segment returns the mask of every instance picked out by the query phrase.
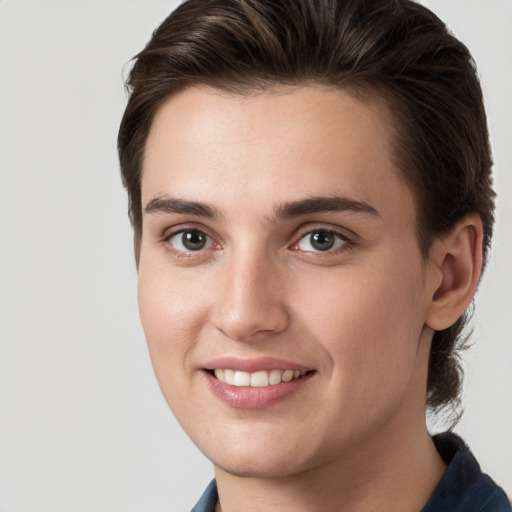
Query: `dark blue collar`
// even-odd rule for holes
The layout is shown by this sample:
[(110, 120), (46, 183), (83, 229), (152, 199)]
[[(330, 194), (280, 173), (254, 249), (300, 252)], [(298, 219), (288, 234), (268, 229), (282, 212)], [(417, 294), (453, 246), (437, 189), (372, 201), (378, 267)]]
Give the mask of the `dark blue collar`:
[(218, 498), (218, 494), (217, 490), (216, 481), (212, 480), (204, 492), (200, 499), (194, 507), (191, 512), (215, 512), (215, 509)]
[(505, 494), (501, 488), (497, 486), (491, 478), (482, 472), (478, 463), (463, 440), (451, 432), (447, 432), (433, 437), (433, 441), (439, 453), (448, 466), (447, 471), (429, 499), (422, 512), (438, 512), (442, 511), (459, 512), (510, 512), (511, 508)]

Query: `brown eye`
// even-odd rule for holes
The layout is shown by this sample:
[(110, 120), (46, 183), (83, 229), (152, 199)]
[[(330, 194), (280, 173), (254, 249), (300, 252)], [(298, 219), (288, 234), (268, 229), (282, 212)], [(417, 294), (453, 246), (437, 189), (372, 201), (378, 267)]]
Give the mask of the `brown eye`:
[(211, 239), (204, 232), (197, 230), (184, 230), (176, 233), (167, 240), (176, 250), (185, 252), (198, 251), (210, 247), (211, 243)]

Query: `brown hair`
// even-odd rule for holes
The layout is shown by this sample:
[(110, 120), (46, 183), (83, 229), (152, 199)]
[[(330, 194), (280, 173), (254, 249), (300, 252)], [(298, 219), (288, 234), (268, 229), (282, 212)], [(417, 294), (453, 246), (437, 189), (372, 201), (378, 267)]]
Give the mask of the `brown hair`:
[[(188, 0), (183, 3), (159, 26), (142, 52), (137, 55), (127, 82), (130, 96), (119, 131), (118, 147), (123, 180), (129, 195), (129, 215), (134, 228), (135, 252), (138, 259), (142, 232), (141, 173), (145, 144), (154, 114), (169, 96), (189, 86), (202, 84), (241, 94), (263, 90), (276, 84), (299, 85), (306, 83), (329, 85), (357, 93), (367, 92), (379, 95), (387, 102), (395, 122), (394, 150), (397, 163), (416, 198), (418, 241), (426, 258), (433, 238), (449, 231), (468, 212), (477, 212), (483, 221), (484, 231), (483, 253), (485, 262), (492, 234), (494, 203), (491, 173), (492, 161), (482, 94), (473, 60), (467, 48), (451, 34), (441, 20), (426, 8), (410, 0)], [(464, 343), (462, 334), (467, 320), (466, 313), (450, 328), (435, 333), (430, 356), (427, 405), (434, 410), (459, 405), (462, 374), (457, 353)]]

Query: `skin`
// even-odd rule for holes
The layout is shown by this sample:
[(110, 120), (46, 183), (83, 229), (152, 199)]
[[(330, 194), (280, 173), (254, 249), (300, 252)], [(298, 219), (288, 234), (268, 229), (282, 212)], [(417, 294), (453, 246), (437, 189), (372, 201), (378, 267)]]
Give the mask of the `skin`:
[[(385, 105), (377, 99), (360, 100), (346, 92), (318, 87), (287, 89), (277, 87), (259, 95), (237, 96), (206, 88), (187, 89), (168, 100), (156, 114), (147, 142), (142, 177), (142, 202), (144, 211), (139, 270), (139, 308), (155, 373), (168, 404), (188, 435), (214, 464), (222, 510), (364, 511), (381, 510), (421, 510), (445, 470), (425, 426), (425, 400), (428, 358), (433, 330), (449, 326), (470, 302), (479, 275), (478, 247), (481, 228), (477, 217), (464, 221), (447, 237), (434, 243), (429, 259), (422, 258), (416, 236), (414, 199), (394, 163), (390, 142), (391, 119)], [(263, 409), (236, 409), (217, 399), (205, 383), (205, 362), (221, 355), (247, 359), (262, 356), (277, 357), (315, 370), (313, 376), (295, 393)], [(349, 210), (283, 213), (282, 205), (310, 199), (340, 197), (365, 206), (361, 211)], [(181, 246), (181, 231), (194, 229), (203, 232), (208, 244), (198, 251)], [(311, 243), (310, 233), (327, 232), (337, 241), (333, 250), (319, 251)], [(169, 198), (187, 202), (186, 211), (171, 211)], [(189, 204), (207, 205), (207, 209), (191, 209)]]

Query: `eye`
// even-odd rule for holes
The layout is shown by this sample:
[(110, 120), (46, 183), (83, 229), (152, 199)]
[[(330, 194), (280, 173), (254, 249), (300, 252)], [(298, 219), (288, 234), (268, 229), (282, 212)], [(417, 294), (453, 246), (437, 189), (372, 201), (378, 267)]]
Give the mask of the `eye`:
[(183, 230), (174, 234), (167, 239), (167, 242), (176, 250), (182, 252), (194, 252), (209, 248), (212, 244), (211, 238), (205, 233), (199, 230), (193, 229)]
[(324, 252), (337, 249), (350, 242), (348, 238), (334, 231), (318, 229), (319, 230), (310, 231), (301, 238), (296, 246), (298, 250), (309, 252)]

